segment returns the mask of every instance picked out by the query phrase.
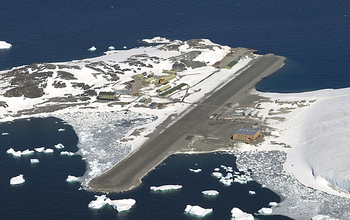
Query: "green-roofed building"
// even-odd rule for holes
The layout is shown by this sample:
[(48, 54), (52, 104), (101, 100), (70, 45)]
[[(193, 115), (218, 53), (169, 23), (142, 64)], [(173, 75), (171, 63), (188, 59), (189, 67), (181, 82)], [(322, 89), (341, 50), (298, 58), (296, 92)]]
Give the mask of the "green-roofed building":
[(237, 61), (233, 61), (231, 62), (224, 67), (227, 69), (231, 69), (234, 65), (238, 63)]

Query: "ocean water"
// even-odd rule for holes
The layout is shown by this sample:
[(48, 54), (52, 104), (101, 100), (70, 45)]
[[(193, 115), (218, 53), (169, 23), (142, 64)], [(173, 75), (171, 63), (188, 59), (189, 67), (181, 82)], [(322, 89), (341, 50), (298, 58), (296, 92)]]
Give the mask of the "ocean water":
[[(125, 1), (74, 1), (60, 0), (54, 1), (0, 0), (0, 40), (5, 40), (14, 46), (9, 50), (0, 50), (0, 70), (9, 69), (16, 66), (42, 62), (59, 62), (99, 56), (111, 45), (118, 49), (144, 46), (141, 39), (161, 36), (172, 40), (177, 39), (184, 40), (196, 38), (207, 38), (216, 43), (233, 47), (239, 46), (257, 49), (262, 54), (273, 53), (287, 57), (286, 66), (262, 81), (256, 86), (259, 91), (280, 92), (300, 92), (328, 88), (342, 88), (350, 86), (350, 51), (348, 37), (350, 33), (350, 4), (346, 0), (338, 1), (280, 1), (276, 0), (264, 1), (221, 0), (165, 1), (156, 0), (142, 1), (131, 0)], [(222, 186), (209, 175), (212, 169), (221, 164), (234, 166), (234, 157), (230, 155), (213, 154), (197, 155), (176, 155), (169, 158), (159, 167), (144, 178), (142, 186), (128, 193), (109, 195), (113, 199), (129, 197), (137, 200), (136, 206), (128, 212), (120, 214), (108, 207), (95, 211), (87, 209), (87, 205), (94, 197), (93, 193), (79, 190), (79, 183), (65, 183), (67, 175), (81, 176), (85, 170), (85, 162), (78, 156), (68, 157), (59, 155), (57, 151), (50, 155), (38, 155), (39, 164), (30, 164), (28, 159), (34, 156), (15, 158), (5, 152), (10, 147), (20, 150), (41, 146), (52, 147), (58, 143), (64, 144), (69, 151), (77, 151), (77, 137), (71, 127), (54, 118), (24, 120), (0, 124), (0, 132), (8, 132), (9, 136), (0, 136), (0, 161), (2, 169), (0, 181), (2, 199), (0, 203), (1, 219), (194, 219), (182, 213), (185, 205), (197, 202), (214, 208), (214, 212), (203, 219), (230, 219), (230, 211), (235, 205), (250, 212), (255, 212), (270, 201), (279, 199), (277, 195), (253, 182), (247, 185)], [(165, 194), (154, 194), (149, 191), (149, 185), (182, 183), (184, 187), (181, 191)], [(222, 192), (217, 198), (211, 199), (204, 198), (200, 193), (201, 188), (213, 187)], [(27, 182), (23, 185), (14, 187), (9, 185), (9, 179), (22, 172)], [(188, 171), (196, 163), (204, 170), (196, 175)], [(248, 188), (257, 192), (256, 198), (246, 194)], [(260, 219), (287, 219), (280, 216), (272, 217), (260, 217)], [(91, 52), (86, 50), (94, 45), (98, 50)], [(65, 132), (58, 132), (57, 128), (65, 128)]]

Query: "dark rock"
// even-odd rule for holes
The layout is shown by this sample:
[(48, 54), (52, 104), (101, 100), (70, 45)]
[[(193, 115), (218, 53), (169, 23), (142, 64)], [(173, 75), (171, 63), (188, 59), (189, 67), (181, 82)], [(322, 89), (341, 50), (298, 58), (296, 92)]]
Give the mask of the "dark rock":
[(64, 82), (60, 81), (54, 81), (54, 83), (52, 84), (54, 87), (55, 88), (62, 88), (66, 87), (66, 84)]
[(6, 97), (18, 97), (23, 96), (27, 98), (36, 98), (40, 97), (44, 95), (44, 91), (43, 88), (38, 88), (38, 86), (34, 84), (29, 84), (24, 86), (13, 88), (11, 89), (6, 91), (4, 95)]
[(58, 77), (66, 80), (76, 80), (77, 78), (71, 73), (64, 71), (57, 71), (58, 75)]

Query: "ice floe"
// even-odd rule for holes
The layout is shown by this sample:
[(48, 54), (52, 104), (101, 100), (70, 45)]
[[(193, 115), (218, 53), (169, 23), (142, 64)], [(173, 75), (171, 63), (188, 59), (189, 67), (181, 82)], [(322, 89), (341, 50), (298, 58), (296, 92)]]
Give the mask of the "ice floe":
[(219, 192), (215, 190), (204, 190), (206, 191), (202, 191), (202, 194), (209, 196), (214, 196), (219, 195)]
[(234, 207), (231, 211), (232, 218), (230, 219), (235, 220), (254, 220), (254, 216), (252, 214), (246, 213), (241, 210), (238, 208)]
[(6, 151), (8, 154), (12, 154), (14, 157), (18, 157), (30, 155), (34, 154), (34, 151), (33, 150), (29, 150), (29, 149), (22, 151), (24, 152), (18, 151), (16, 151), (12, 148), (11, 148)]
[(217, 178), (220, 178), (224, 175), (222, 173), (218, 172), (213, 172), (212, 175), (213, 176)]
[(40, 147), (38, 148), (34, 148), (35, 151), (39, 153), (43, 152), (45, 149), (45, 147)]
[(182, 188), (182, 185), (163, 185), (161, 186), (152, 186), (151, 185), (150, 190), (155, 191), (164, 191), (177, 190)]
[(60, 151), (60, 155), (65, 155), (72, 156), (76, 153), (66, 151), (62, 151), (61, 153)]
[(116, 48), (113, 46), (109, 46), (108, 49), (110, 50), (114, 50)]
[(31, 164), (35, 164), (40, 162), (39, 161), (38, 159), (30, 159)]
[(16, 185), (23, 184), (25, 181), (22, 174), (17, 175), (19, 176), (13, 177), (10, 179), (10, 184), (12, 185)]
[(88, 51), (95, 51), (97, 48), (94, 46), (93, 46), (89, 48)]
[(57, 149), (63, 149), (64, 147), (64, 145), (60, 143), (53, 146)]
[(31, 150), (27, 149), (25, 150), (20, 154), (24, 156), (25, 156), (34, 154), (34, 150)]
[(97, 200), (92, 200), (88, 205), (89, 208), (94, 209), (101, 209), (106, 203), (106, 199), (107, 199), (106, 195), (103, 195), (99, 196), (95, 195), (96, 199)]
[(203, 171), (200, 169), (190, 169), (192, 168), (188, 169), (192, 172), (193, 172), (197, 173)]
[(0, 41), (0, 49), (9, 49), (13, 46), (11, 44), (6, 42), (7, 41)]
[(1, 134), (3, 135), (1, 136), (5, 136), (10, 134), (6, 132), (5, 132)]
[(132, 208), (132, 206), (134, 206), (136, 202), (136, 200), (132, 199), (127, 199), (111, 200), (108, 197), (106, 200), (107, 204), (111, 205), (113, 208), (119, 212), (126, 211)]
[(257, 193), (254, 191), (249, 191), (250, 196), (251, 195), (255, 195)]
[(186, 213), (200, 217), (203, 217), (208, 214), (212, 212), (213, 210), (212, 208), (206, 209), (201, 207), (197, 205), (193, 206), (191, 205), (187, 205), (185, 209), (185, 211)]
[(44, 153), (52, 153), (55, 151), (52, 149), (48, 148), (42, 151)]
[(71, 176), (73, 175), (68, 175), (67, 179), (65, 180), (68, 182), (77, 182), (79, 178), (80, 177)]
[(276, 202), (271, 202), (270, 201), (269, 206), (277, 206), (279, 204)]
[(339, 220), (339, 219), (328, 217), (330, 216), (324, 215), (319, 215), (312, 217), (312, 220)]
[(62, 128), (61, 128), (57, 130), (60, 132), (62, 132), (66, 130)]
[(271, 215), (273, 210), (271, 209), (273, 208), (268, 208), (265, 207), (261, 208), (258, 212), (259, 214), (266, 215)]

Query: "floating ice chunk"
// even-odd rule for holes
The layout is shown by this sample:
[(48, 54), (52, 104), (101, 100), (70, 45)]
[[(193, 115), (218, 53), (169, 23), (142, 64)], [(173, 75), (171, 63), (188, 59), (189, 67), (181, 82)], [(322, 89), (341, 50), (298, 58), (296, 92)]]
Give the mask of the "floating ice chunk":
[(152, 186), (149, 188), (153, 191), (164, 191), (173, 190), (177, 190), (182, 188), (182, 185), (162, 185), (164, 186), (155, 187), (157, 186)]
[(43, 153), (53, 153), (54, 151), (55, 150), (49, 148), (44, 150), (43, 149)]
[(219, 194), (219, 192), (215, 190), (205, 190), (207, 191), (202, 191), (202, 194), (209, 196), (215, 196)]
[(272, 213), (272, 209), (270, 208), (266, 208), (264, 207), (262, 208), (257, 212), (264, 215), (271, 215)]
[(31, 155), (34, 154), (34, 150), (32, 150), (26, 149), (28, 150), (25, 150), (20, 154), (25, 156), (27, 155)]
[(93, 46), (89, 48), (88, 51), (95, 51), (97, 48), (94, 46)]
[(25, 181), (22, 174), (17, 175), (19, 176), (13, 177), (10, 179), (10, 184), (12, 185), (16, 185), (24, 183)]
[(219, 182), (223, 183), (224, 185), (229, 186), (233, 183), (233, 179), (231, 178), (221, 177), (223, 178), (220, 178)]
[(160, 37), (158, 36), (159, 37), (155, 37), (152, 39), (144, 39), (141, 41), (148, 43), (168, 43), (171, 41), (165, 38)]
[(208, 214), (212, 212), (212, 211), (211, 207), (210, 209), (206, 209), (196, 205), (195, 206), (187, 205), (185, 209), (185, 212), (189, 213), (189, 214), (201, 217), (203, 217)]
[(271, 202), (270, 201), (269, 206), (277, 206), (279, 204), (276, 202)]
[(1, 134), (4, 135), (2, 136), (9, 135), (9, 133), (5, 132)]
[(6, 152), (9, 154), (14, 154), (16, 152), (13, 148), (9, 148)]
[(39, 163), (39, 160), (37, 159), (30, 159), (31, 164)]
[(113, 46), (109, 46), (108, 49), (110, 50), (114, 50), (116, 48)]
[(72, 156), (75, 154), (73, 152), (63, 151), (59, 153), (61, 154), (59, 155), (65, 155)]
[(254, 220), (254, 218), (252, 214), (249, 214), (244, 212), (238, 208), (234, 207), (231, 211), (232, 218), (230, 219), (235, 220)]
[(56, 147), (54, 148), (60, 149), (64, 148), (64, 145), (60, 143), (53, 146)]
[(222, 173), (218, 172), (213, 172), (212, 175), (213, 176), (217, 178), (221, 178), (223, 176)]
[(124, 49), (128, 48), (126, 47), (128, 46), (123, 46)]
[(136, 202), (136, 200), (132, 199), (126, 199), (114, 200), (110, 200), (108, 197), (106, 201), (106, 202), (119, 212), (125, 211), (131, 209), (132, 207)]
[(254, 195), (257, 193), (254, 191), (249, 191), (249, 194)]
[(0, 49), (9, 49), (13, 46), (11, 44), (6, 42), (7, 41), (0, 41)]
[(58, 131), (61, 132), (65, 131), (65, 129), (61, 128), (59, 128)]
[(214, 171), (216, 171), (216, 172), (221, 170), (219, 169), (221, 168), (215, 168)]
[(37, 148), (34, 148), (35, 151), (41, 153), (39, 152), (43, 152), (45, 149), (45, 147), (41, 147)]
[(94, 209), (99, 209), (103, 207), (107, 202), (106, 201), (107, 198), (106, 195), (103, 195), (99, 196), (95, 195), (96, 199), (97, 200), (92, 200), (88, 205), (89, 208)]
[(68, 175), (67, 179), (65, 180), (68, 182), (77, 182), (79, 178), (74, 176)]
[(188, 169), (192, 172), (193, 172), (197, 173), (203, 171), (200, 169)]

